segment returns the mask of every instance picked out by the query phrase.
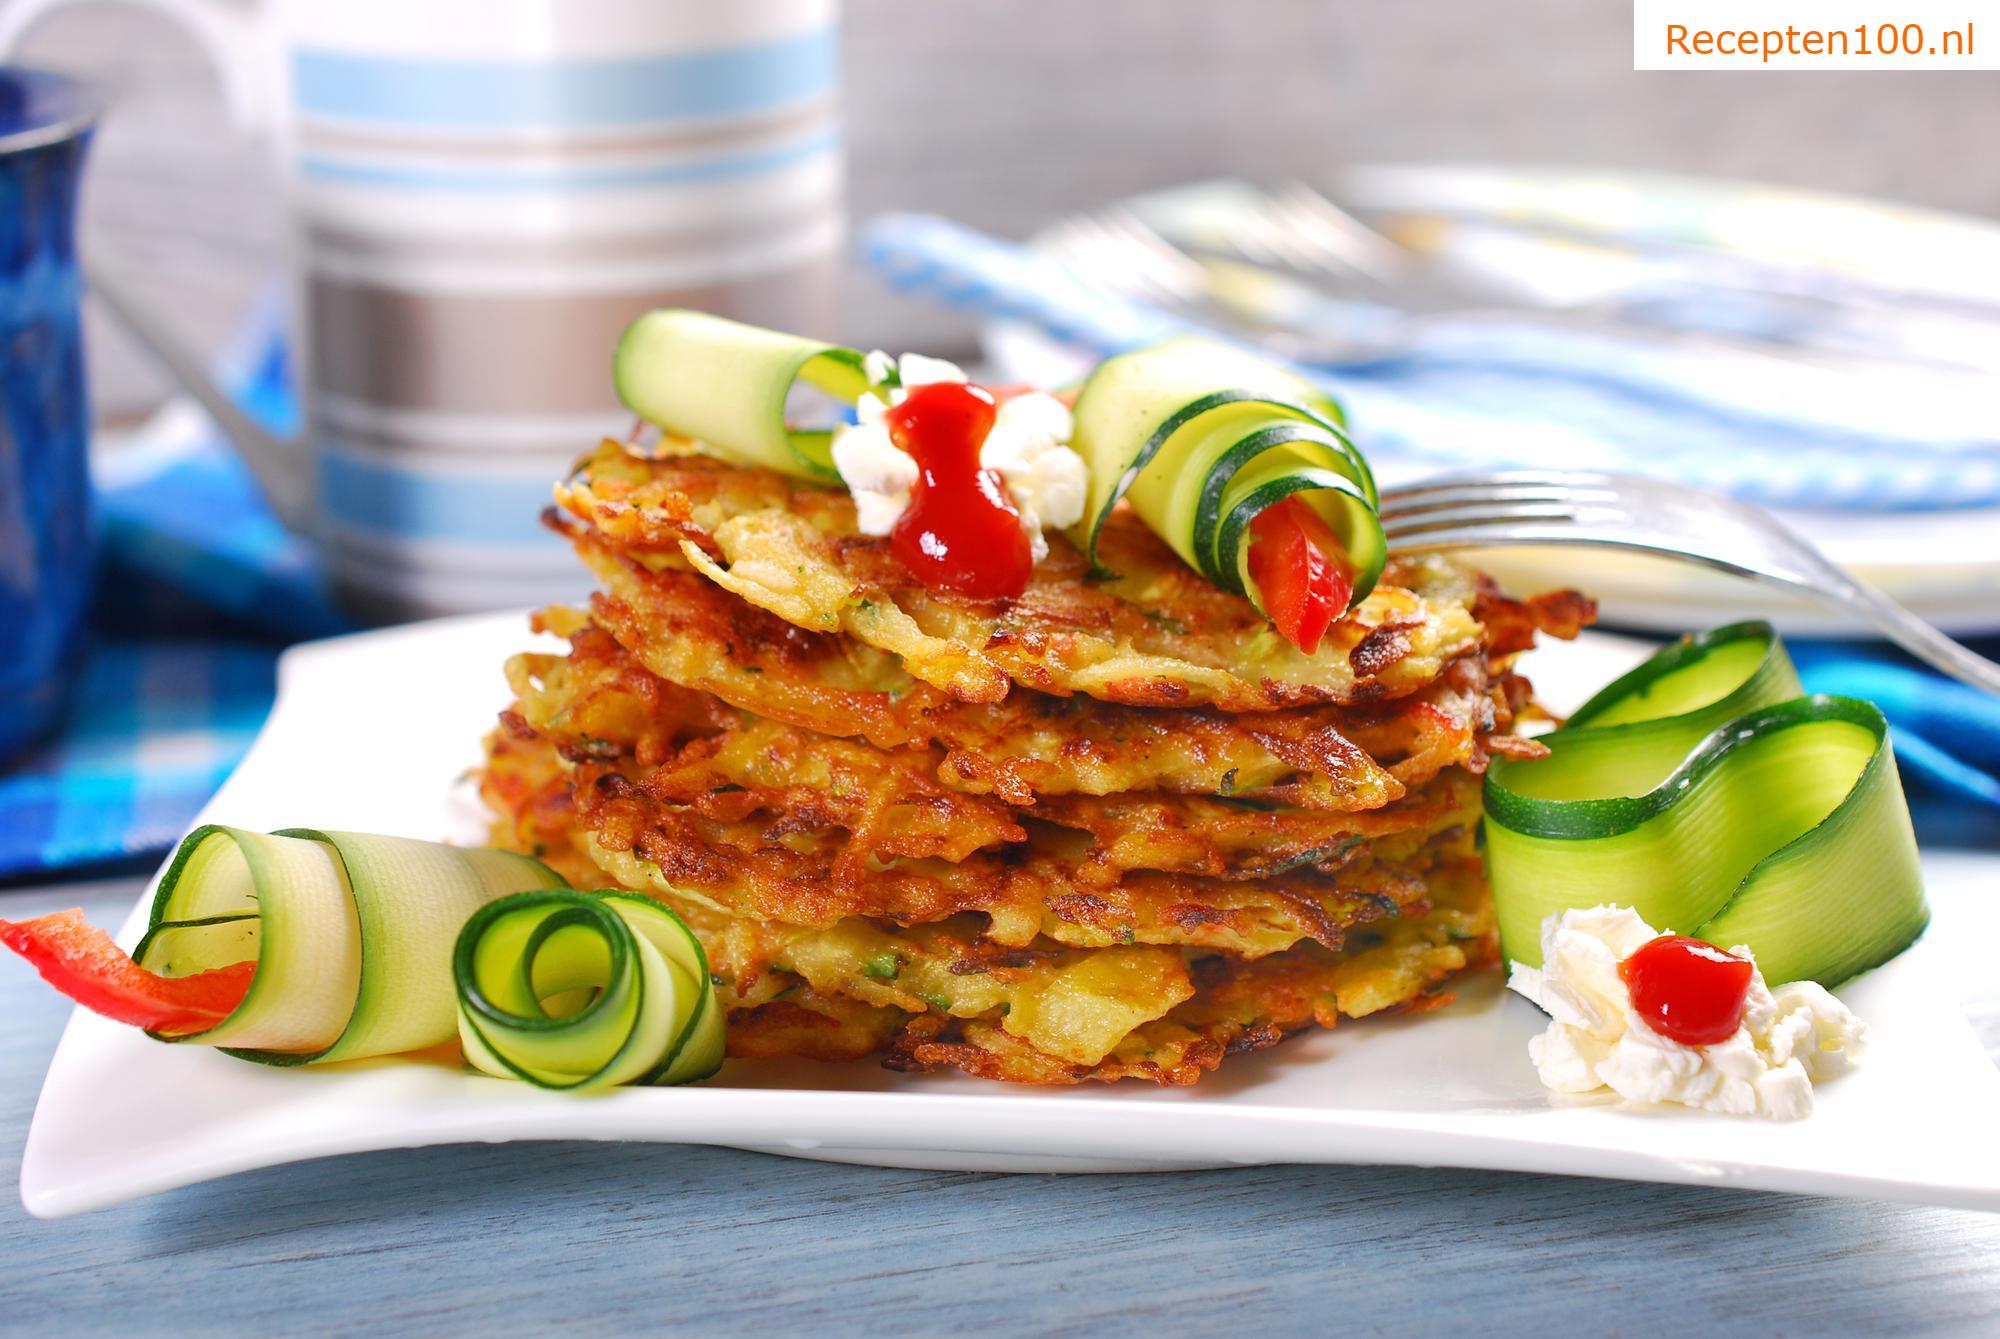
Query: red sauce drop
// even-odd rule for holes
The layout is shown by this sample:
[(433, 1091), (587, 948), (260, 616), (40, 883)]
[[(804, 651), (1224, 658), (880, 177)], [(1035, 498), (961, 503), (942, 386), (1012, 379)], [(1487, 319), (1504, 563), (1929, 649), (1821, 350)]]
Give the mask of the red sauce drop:
[(1013, 598), (1026, 588), (1033, 566), (1032, 547), (1017, 510), (1008, 502), (1000, 476), (979, 466), (979, 451), (998, 413), (993, 395), (982, 388), (961, 383), (933, 383), (914, 388), (902, 403), (889, 410), (885, 420), (892, 442), (914, 459), (920, 470), (909, 505), (890, 534), (891, 551), (926, 587), (982, 599)]
[(1668, 934), (1647, 942), (1621, 963), (1620, 972), (1628, 986), (1635, 1009), (1653, 1032), (1690, 1047), (1725, 1042), (1741, 1025), (1753, 972), (1753, 963), (1698, 939)]

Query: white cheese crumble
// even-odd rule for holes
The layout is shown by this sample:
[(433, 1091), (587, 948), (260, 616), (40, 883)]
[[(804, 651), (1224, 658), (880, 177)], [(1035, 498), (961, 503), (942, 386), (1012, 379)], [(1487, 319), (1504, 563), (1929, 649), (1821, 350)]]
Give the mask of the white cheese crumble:
[(865, 393), (857, 400), (858, 423), (836, 429), (830, 452), (836, 469), (853, 496), (859, 531), (871, 535), (888, 535), (907, 506), (919, 471), (914, 459), (893, 444), (883, 417), (888, 407), (874, 393)]
[[(1069, 527), (1081, 519), (1087, 494), (1087, 470), (1081, 457), (1067, 446), (1074, 427), (1069, 409), (1054, 397), (1038, 392), (1010, 397), (998, 406), (995, 422), (980, 450), (981, 466), (996, 473), (1030, 540), (1034, 559), (1039, 562), (1048, 552), (1044, 529)], [(967, 381), (964, 371), (948, 361), (907, 353), (893, 364), (901, 386), (885, 388), (892, 365), (887, 354), (874, 350), (863, 361), (872, 389), (857, 399), (857, 423), (836, 429), (832, 447), (834, 465), (855, 499), (858, 529), (869, 535), (888, 535), (908, 505), (919, 472), (914, 460), (892, 443), (885, 420), (886, 412), (918, 385)]]
[(863, 367), (864, 374), (871, 388), (878, 387), (888, 380), (895, 368), (894, 362), (885, 351), (873, 350), (864, 356)]
[[(1791, 1120), (1808, 1116), (1814, 1107), (1813, 1081), (1846, 1071), (1866, 1045), (1866, 1026), (1821, 985), (1808, 981), (1789, 982), (1771, 990), (1754, 966), (1742, 1024), (1733, 1036), (1717, 1044), (1690, 1047), (1654, 1032), (1635, 1010), (1618, 965), (1658, 934), (1628, 907), (1602, 906), (1548, 916), (1542, 927), (1543, 968), (1537, 970), (1515, 962), (1507, 984), (1551, 1015), (1548, 1030), (1529, 1042), (1529, 1054), (1545, 1086), (1560, 1092), (1585, 1093), (1608, 1088), (1629, 1101), (1680, 1104), (1716, 1112)], [(1740, 945), (1730, 952), (1751, 958)]]
[(963, 370), (949, 361), (906, 352), (898, 361), (899, 380), (905, 391), (927, 384), (942, 383), (965, 383), (968, 379)]
[(1066, 529), (1082, 518), (1087, 490), (1087, 471), (1081, 456), (1067, 446), (1074, 426), (1069, 408), (1050, 395), (1034, 392), (1013, 397), (999, 404), (995, 423), (980, 450), (981, 467), (994, 471), (1000, 477), (1030, 539), (1035, 561), (1039, 562), (1048, 552), (1044, 528)]

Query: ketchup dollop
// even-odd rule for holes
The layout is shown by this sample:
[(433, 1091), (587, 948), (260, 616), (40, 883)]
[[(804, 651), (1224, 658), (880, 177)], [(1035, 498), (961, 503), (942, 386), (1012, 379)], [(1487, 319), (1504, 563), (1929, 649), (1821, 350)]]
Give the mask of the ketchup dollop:
[(982, 599), (1013, 598), (1025, 591), (1033, 566), (1032, 545), (997, 473), (980, 467), (979, 453), (998, 413), (993, 395), (979, 386), (942, 382), (917, 387), (884, 418), (892, 443), (912, 457), (920, 469), (910, 503), (890, 533), (891, 551), (926, 587)]
[(1653, 1032), (1684, 1045), (1695, 1046), (1723, 1042), (1733, 1035), (1741, 1024), (1754, 969), (1752, 962), (1697, 939), (1669, 934), (1648, 941), (1620, 964), (1620, 973), (1628, 987), (1635, 1010)]

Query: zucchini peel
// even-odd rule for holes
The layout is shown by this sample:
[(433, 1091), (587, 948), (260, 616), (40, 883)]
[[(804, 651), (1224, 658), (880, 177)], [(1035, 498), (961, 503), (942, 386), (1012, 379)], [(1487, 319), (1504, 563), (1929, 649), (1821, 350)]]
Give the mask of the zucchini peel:
[(744, 324), (692, 310), (662, 308), (638, 317), (624, 332), (613, 358), (614, 383), (621, 400), (636, 414), (672, 434), (699, 441), (719, 455), (738, 464), (763, 467), (816, 483), (839, 483), (831, 452), (832, 430), (796, 428), (787, 423), (787, 399), (802, 382), (850, 406), (870, 387), (863, 354), (856, 350)]
[(485, 902), (522, 889), (563, 887), (563, 879), (538, 861), (514, 853), (369, 834), (296, 829), (267, 834), (211, 824), (186, 837), (156, 890), (146, 933), (132, 956), (143, 969), (176, 978), (254, 960), (257, 968), (239, 1005), (215, 1026), (191, 1034), (150, 1033), (158, 1039), (212, 1045), (243, 1059), (286, 1066), (376, 1057), (446, 1045), (456, 1036), (456, 1003), (451, 984), (451, 955), (460, 927)]
[(723, 1061), (723, 1020), (700, 943), (671, 910), (637, 893), (577, 893), (542, 862), (510, 852), (359, 833), (295, 829), (268, 834), (210, 825), (187, 836), (162, 879), (135, 962), (155, 974), (178, 978), (250, 961), (257, 967), (239, 1004), (216, 1025), (195, 1033), (149, 1033), (162, 1040), (209, 1044), (241, 1058), (284, 1067), (383, 1056), (460, 1044), (469, 1063), (485, 1072), (552, 1088), (587, 1089), (622, 1083), (677, 1083), (710, 1076)]
[(1804, 695), (1782, 645), (1769, 625), (1749, 622), (1680, 641), (1598, 693), (1563, 728), (1541, 738), (1550, 754), (1541, 760), (1495, 759), (1486, 776), (1486, 853), (1505, 959), (1540, 967), (1540, 925), (1550, 913), (1608, 903), (1629, 906), (1650, 924), (1728, 947), (1747, 945), (1772, 984), (1807, 978), (1831, 987), (1898, 954), (1921, 933), (1928, 919), (1915, 839), (1884, 717), (1874, 705), (1849, 698)]
[(490, 903), (472, 916), (459, 937), (452, 964), (459, 1004), (459, 1037), (469, 1064), (486, 1073), (550, 1088), (583, 1091), (625, 1084), (672, 1085), (710, 1077), (724, 1057), (724, 1022), (701, 944), (676, 914), (650, 897), (619, 891), (545, 890), (519, 893)]
[(1076, 396), (1072, 445), (1090, 467), (1090, 491), (1082, 519), (1068, 533), (1096, 571), (1098, 537), (1121, 499), (1195, 570), (1217, 586), (1264, 606), (1247, 570), (1251, 521), (1264, 510), (1295, 493), (1315, 509), (1338, 537), (1355, 571), (1350, 605), (1366, 597), (1379, 578), (1386, 557), (1375, 479), (1346, 431), (1339, 404), (1303, 379), (1231, 346), (1198, 337), (1183, 337), (1108, 359), (1090, 374)]

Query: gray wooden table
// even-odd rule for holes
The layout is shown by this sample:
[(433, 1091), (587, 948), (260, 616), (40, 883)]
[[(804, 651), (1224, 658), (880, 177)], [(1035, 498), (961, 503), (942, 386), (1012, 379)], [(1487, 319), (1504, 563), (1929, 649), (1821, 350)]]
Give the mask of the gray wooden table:
[[(615, 1332), (851, 1334), (1200, 1332), (1507, 1335), (2000, 1334), (2000, 1216), (1898, 1205), (1450, 1170), (1276, 1167), (1179, 1174), (1054, 1177), (921, 1172), (836, 1166), (714, 1149), (578, 1143), (441, 1148), (341, 1158), (241, 1175), (67, 1221), (34, 1222), (8, 1193), (0, 1204), (0, 1333), (48, 1335)], [(68, 1010), (11, 962), (0, 971), (0, 1168), (15, 1170), (41, 1076)], [(116, 924), (142, 888), (138, 879), (0, 893), (0, 916), (15, 919), (79, 904), (100, 924)], [(1936, 934), (1951, 943), (1991, 945), (2000, 926), (2000, 897), (1940, 904)], [(1989, 971), (1971, 1005), (1989, 1047), (2000, 1054), (2000, 996)]]

